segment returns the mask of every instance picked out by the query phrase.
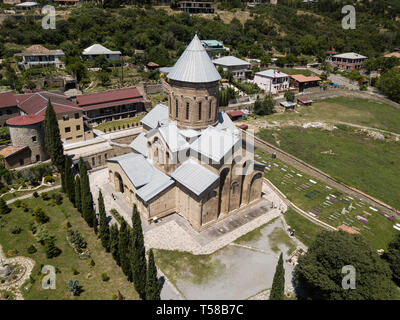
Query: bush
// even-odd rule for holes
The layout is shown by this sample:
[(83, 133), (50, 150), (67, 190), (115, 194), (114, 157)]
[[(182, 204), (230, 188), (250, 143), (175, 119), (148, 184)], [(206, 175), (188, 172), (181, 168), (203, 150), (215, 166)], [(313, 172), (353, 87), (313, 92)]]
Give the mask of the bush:
[(47, 240), (45, 243), (45, 247), (46, 257), (49, 258), (53, 258), (58, 256), (61, 254), (61, 250), (57, 247), (55, 245), (54, 240)]
[(47, 223), (49, 221), (49, 217), (45, 214), (44, 209), (40, 206), (36, 206), (34, 210), (33, 209), (33, 214), (35, 218), (35, 221), (42, 224)]
[(110, 277), (105, 273), (103, 273), (101, 274), (102, 280), (102, 281), (106, 282), (109, 281)]
[(0, 214), (8, 214), (11, 210), (12, 209), (8, 207), (5, 200), (2, 198), (0, 198)]
[(22, 229), (17, 225), (16, 225), (12, 227), (11, 226), (10, 232), (13, 234), (17, 234), (21, 233)]
[(50, 198), (48, 194), (46, 193), (48, 192), (44, 192), (41, 194), (41, 198), (45, 201), (48, 201)]
[(29, 210), (29, 209), (28, 205), (24, 202), (21, 203), (21, 208), (22, 208), (24, 212), (28, 212)]
[(95, 263), (93, 259), (87, 264), (91, 267), (94, 267), (95, 265)]
[(54, 182), (54, 180), (53, 176), (49, 175), (47, 175), (46, 177), (45, 175), (44, 181), (45, 183), (49, 183), (50, 181), (50, 183)]
[(73, 267), (71, 267), (71, 272), (72, 270), (73, 275), (78, 275), (79, 273), (79, 271)]
[(35, 246), (33, 245), (32, 245), (27, 248), (27, 252), (30, 254), (35, 254), (33, 253), (37, 252), (37, 250)]
[(29, 230), (33, 233), (31, 234), (35, 234), (37, 230), (36, 224), (33, 222), (32, 221), (29, 225)]
[(81, 286), (79, 284), (78, 280), (74, 280), (70, 279), (68, 282), (68, 288), (71, 293), (75, 296), (79, 296), (81, 292)]
[(39, 196), (38, 192), (35, 191), (33, 194), (34, 199), (35, 198), (38, 198)]
[(18, 199), (18, 200), (15, 201), (14, 204), (17, 208), (20, 208), (22, 204), (22, 201)]

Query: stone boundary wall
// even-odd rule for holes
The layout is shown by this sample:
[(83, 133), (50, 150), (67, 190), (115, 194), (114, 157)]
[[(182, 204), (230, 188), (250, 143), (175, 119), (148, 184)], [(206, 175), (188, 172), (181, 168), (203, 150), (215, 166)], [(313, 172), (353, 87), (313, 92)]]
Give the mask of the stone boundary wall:
[(326, 173), (314, 167), (290, 154), (269, 143), (262, 140), (254, 136), (255, 146), (269, 153), (275, 153), (278, 159), (288, 163), (294, 167), (319, 180), (341, 191), (364, 201), (367, 203), (376, 207), (380, 210), (385, 211), (393, 215), (396, 219), (400, 220), (400, 211), (381, 201), (357, 189), (347, 185), (333, 178)]

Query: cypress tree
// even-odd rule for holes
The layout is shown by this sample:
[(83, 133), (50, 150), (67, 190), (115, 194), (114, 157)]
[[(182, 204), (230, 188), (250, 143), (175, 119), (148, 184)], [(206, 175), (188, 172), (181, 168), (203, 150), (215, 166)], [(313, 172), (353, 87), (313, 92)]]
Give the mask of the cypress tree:
[(283, 265), (283, 255), (281, 252), (279, 259), (274, 276), (271, 290), (270, 295), (270, 300), (283, 300), (284, 298), (284, 293), (285, 277), (284, 279), (285, 273)]
[(119, 232), (118, 227), (116, 224), (112, 224), (110, 228), (110, 251), (112, 255), (118, 266), (120, 266), (119, 252), (118, 248), (119, 240)]
[(93, 228), (96, 235), (98, 232), (98, 220), (95, 212), (94, 211), (93, 220)]
[(45, 148), (46, 152), (50, 157), (53, 164), (61, 171), (64, 163), (63, 145), (61, 139), (60, 134), (57, 117), (51, 102), (49, 98), (45, 114), (44, 128), (45, 134)]
[(161, 283), (157, 275), (157, 270), (154, 259), (153, 251), (154, 250), (150, 249), (149, 254), (147, 270), (146, 285), (146, 300), (161, 300), (160, 296), (161, 290)]
[(100, 234), (100, 238), (103, 246), (106, 250), (106, 252), (110, 252), (110, 232), (108, 224), (104, 201), (101, 190), (99, 192), (98, 202), (100, 221), (100, 226), (99, 224)]
[(11, 210), (12, 209), (8, 207), (6, 201), (2, 198), (0, 198), (0, 214), (8, 214)]
[(122, 270), (126, 276), (127, 276), (129, 281), (132, 281), (132, 274), (131, 269), (130, 256), (129, 252), (130, 248), (129, 243), (130, 245), (130, 231), (128, 226), (124, 219), (123, 219), (119, 232), (119, 242), (118, 246), (119, 252), (120, 263)]
[(72, 170), (72, 163), (69, 157), (65, 156), (64, 170), (65, 178), (65, 186), (68, 197), (75, 207), (75, 193), (74, 176)]
[(131, 242), (131, 259), (134, 285), (136, 290), (142, 299), (145, 299), (146, 289), (146, 273), (147, 266), (145, 248), (141, 222), (140, 215), (135, 204), (133, 208), (132, 223), (133, 232)]
[(60, 171), (61, 177), (62, 192), (67, 193), (66, 184), (66, 180), (65, 167), (65, 163), (64, 161), (64, 166), (62, 167)]
[(79, 212), (82, 212), (81, 197), (80, 181), (80, 177), (78, 176), (77, 176), (74, 183), (75, 193), (75, 205)]
[(79, 165), (80, 174), (81, 190), (81, 201), (82, 215), (90, 227), (93, 227), (94, 218), (95, 214), (94, 212), (92, 195), (90, 190), (89, 177), (88, 177), (86, 165), (82, 159), (83, 158), (80, 158)]

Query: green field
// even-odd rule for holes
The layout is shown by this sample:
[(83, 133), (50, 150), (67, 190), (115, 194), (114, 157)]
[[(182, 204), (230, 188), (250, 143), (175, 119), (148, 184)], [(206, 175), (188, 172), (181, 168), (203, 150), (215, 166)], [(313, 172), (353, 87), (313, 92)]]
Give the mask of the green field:
[(95, 127), (95, 129), (102, 131), (106, 130), (107, 132), (111, 130), (111, 131), (115, 131), (122, 130), (124, 125), (127, 129), (129, 124), (129, 128), (136, 127), (134, 126), (140, 125), (140, 122), (144, 115), (140, 115), (142, 116), (137, 116), (124, 119), (111, 121), (103, 123)]
[(280, 71), (289, 75), (293, 75), (300, 74), (307, 76), (311, 76), (313, 73), (309, 70), (305, 69), (301, 69), (283, 68), (279, 68), (279, 72)]
[[(340, 192), (327, 186), (316, 179), (296, 170), (292, 167), (277, 159), (271, 159), (271, 156), (257, 151), (257, 159), (267, 165), (264, 176), (268, 179), (288, 197), (291, 201), (302, 209), (307, 212), (312, 212), (318, 219), (336, 227), (343, 224), (351, 227), (362, 234), (368, 242), (378, 249), (386, 249), (388, 243), (397, 231), (393, 227), (394, 222), (390, 221), (378, 211), (374, 211), (365, 203)], [(301, 228), (295, 232), (301, 233), (299, 238), (307, 244), (311, 243), (303, 238), (313, 239), (318, 231), (317, 229), (311, 228), (312, 222), (309, 220), (310, 228), (306, 227), (306, 223), (301, 221), (303, 219), (294, 218), (293, 213), (289, 212), (287, 222), (290, 226), (294, 223), (301, 224)], [(358, 220), (356, 216), (367, 219), (369, 223), (364, 223)], [(351, 202), (354, 209), (348, 210)], [(343, 207), (349, 212), (342, 213)]]
[(250, 119), (245, 122), (257, 124), (266, 121), (279, 121), (282, 127), (289, 123), (296, 124), (302, 124), (306, 122), (310, 122), (321, 121), (334, 124), (342, 122), (384, 130), (396, 133), (400, 133), (400, 110), (392, 106), (364, 99), (343, 97), (336, 97), (314, 102), (312, 106), (304, 107), (297, 107), (295, 112), (289, 112), (277, 113), (267, 116), (257, 117), (257, 120)]
[(400, 165), (399, 161), (400, 149), (400, 142), (375, 140), (362, 134), (356, 133), (355, 129), (340, 125), (338, 129), (330, 131), (313, 128), (288, 127), (278, 130), (261, 129), (257, 135), (264, 140), (276, 145), (293, 155), (324, 171), (336, 179), (363, 191), (370, 195), (379, 199), (396, 208), (400, 208), (400, 199), (398, 191), (400, 187)]
[[(117, 295), (118, 289), (126, 299), (139, 299), (132, 283), (128, 282), (125, 276), (114, 261), (110, 253), (106, 253), (100, 241), (69, 201), (64, 195), (63, 204), (52, 207), (49, 201), (45, 201), (40, 198), (23, 200), (28, 204), (29, 208), (33, 208), (39, 205), (43, 207), (50, 220), (46, 225), (48, 231), (56, 237), (56, 246), (63, 251), (59, 256), (51, 259), (46, 258), (44, 247), (34, 238), (29, 225), (34, 220), (30, 212), (25, 212), (11, 204), (12, 211), (6, 215), (0, 216), (0, 241), (6, 254), (10, 250), (18, 251), (18, 255), (32, 258), (36, 263), (32, 273), (34, 280), (33, 284), (28, 283), (24, 284), (21, 290), (25, 299), (47, 299), (51, 300), (68, 299), (112, 299), (113, 294)], [(81, 259), (66, 240), (67, 234), (66, 225), (68, 221), (72, 225), (71, 229), (79, 231), (88, 245), (91, 257), (87, 259)], [(52, 265), (60, 272), (56, 274), (56, 290), (44, 290), (41, 286), (41, 269), (42, 265)], [(76, 297), (72, 296), (67, 287), (68, 279), (77, 279), (83, 290), (80, 296)], [(22, 232), (18, 234), (11, 234), (10, 229), (15, 226), (22, 228)], [(29, 254), (26, 249), (33, 244), (38, 251), (33, 254)], [(105, 273), (111, 278), (106, 282), (102, 281), (101, 273)], [(96, 262), (94, 268), (88, 265), (92, 258)], [(73, 274), (72, 267), (79, 272), (78, 276)], [(57, 191), (52, 191), (50, 195)], [(28, 291), (24, 288), (28, 286)]]

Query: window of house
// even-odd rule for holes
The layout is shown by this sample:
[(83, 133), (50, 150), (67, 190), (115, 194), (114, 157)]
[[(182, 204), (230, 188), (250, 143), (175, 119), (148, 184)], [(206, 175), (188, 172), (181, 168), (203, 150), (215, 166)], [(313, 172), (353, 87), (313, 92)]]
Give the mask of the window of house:
[(80, 129), (80, 125), (76, 125), (76, 130), (79, 131)]
[(178, 99), (176, 99), (176, 117), (178, 117)]
[(68, 141), (73, 139), (71, 138), (73, 137), (69, 137), (65, 139)]
[(186, 104), (186, 120), (190, 119), (189, 118), (190, 105), (188, 101)]
[(67, 115), (63, 115), (62, 119), (63, 117), (63, 121), (68, 121), (69, 120), (69, 116)]
[(76, 136), (77, 139), (79, 139), (83, 137), (83, 135), (80, 135)]
[(20, 165), (22, 166), (24, 163), (24, 159), (20, 159), (19, 162)]
[(33, 136), (32, 138), (32, 142), (36, 142), (37, 140), (36, 136)]
[(105, 153), (105, 159), (109, 158), (108, 157), (107, 153)]
[(198, 105), (199, 107), (198, 111), (199, 109), (199, 120), (201, 120), (202, 108), (202, 104), (200, 101)]
[(71, 128), (70, 127), (66, 127), (65, 129), (65, 133), (69, 133), (71, 130)]
[(76, 118), (74, 119), (79, 119), (79, 113), (75, 113), (74, 117)]
[(92, 157), (92, 166), (96, 165), (95, 164), (95, 159), (96, 158)]
[(36, 155), (36, 160), (37, 162), (40, 161), (40, 155)]

